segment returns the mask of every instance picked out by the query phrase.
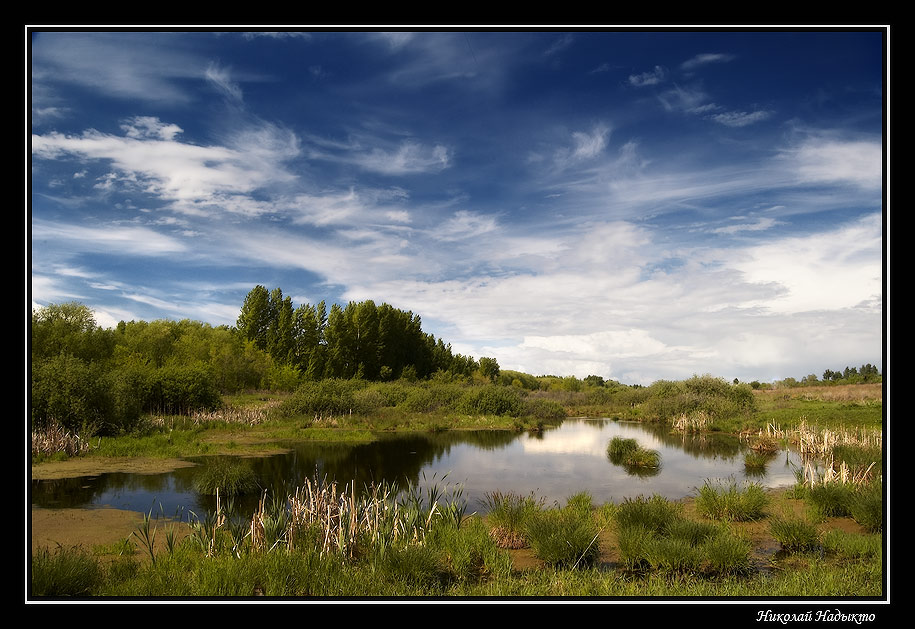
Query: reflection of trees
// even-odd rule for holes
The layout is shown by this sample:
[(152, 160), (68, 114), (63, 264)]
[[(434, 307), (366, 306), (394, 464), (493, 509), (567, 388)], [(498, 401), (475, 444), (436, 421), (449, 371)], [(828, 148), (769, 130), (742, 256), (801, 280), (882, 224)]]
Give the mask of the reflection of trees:
[(644, 430), (650, 434), (662, 444), (669, 447), (676, 448), (697, 458), (733, 458), (739, 455), (744, 448), (737, 436), (714, 433), (708, 434), (684, 433), (671, 432), (669, 425), (661, 423), (644, 423)]
[(31, 480), (31, 501), (33, 505), (50, 508), (70, 508), (82, 506), (92, 501), (94, 497), (102, 492), (96, 478), (87, 483), (87, 478), (64, 478), (66, 479), (43, 480)]
[(170, 473), (160, 474), (106, 473), (97, 476), (41, 480), (32, 480), (31, 485), (31, 503), (37, 506), (52, 508), (75, 508), (93, 504), (105, 493), (142, 493), (153, 494), (186, 493), (192, 490), (194, 468), (181, 468)]

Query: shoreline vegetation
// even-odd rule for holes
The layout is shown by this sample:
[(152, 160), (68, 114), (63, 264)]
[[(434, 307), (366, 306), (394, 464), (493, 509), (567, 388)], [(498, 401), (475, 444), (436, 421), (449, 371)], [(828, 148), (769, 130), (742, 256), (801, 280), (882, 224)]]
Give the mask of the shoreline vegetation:
[[(569, 497), (567, 505), (547, 507), (534, 496), (491, 495), (486, 516), (467, 516), (455, 488), (436, 487), (423, 497), (415, 489), (381, 485), (360, 493), (313, 478), (286, 496), (265, 495), (253, 516), (231, 513), (232, 470), (216, 470), (204, 489), (219, 496), (217, 511), (180, 523), (147, 513), (125, 540), (112, 545), (41, 547), (32, 551), (30, 594), (39, 597), (493, 597), (879, 597), (883, 596), (883, 378), (871, 365), (771, 383), (728, 381), (709, 375), (632, 387), (598, 377), (536, 376), (500, 368), (494, 359), (457, 356), (441, 340), (422, 333), (418, 316), (368, 302), (324, 310), (323, 303), (294, 310), (280, 291), (257, 288), (248, 295), (236, 328), (185, 321), (123, 322), (114, 331), (98, 328), (89, 309), (71, 302), (33, 312), (31, 430), (32, 478), (86, 474), (114, 468), (181, 464), (182, 457), (212, 454), (255, 455), (273, 451), (294, 440), (361, 442), (380, 432), (486, 429), (541, 432), (571, 416), (660, 423), (677, 432), (736, 434), (748, 444), (747, 469), (789, 443), (817, 465), (806, 466), (791, 489), (768, 493), (756, 485), (706, 486), (683, 502), (642, 495), (617, 504), (594, 505), (587, 493)], [(607, 452), (633, 466), (656, 465), (650, 453), (612, 442)]]

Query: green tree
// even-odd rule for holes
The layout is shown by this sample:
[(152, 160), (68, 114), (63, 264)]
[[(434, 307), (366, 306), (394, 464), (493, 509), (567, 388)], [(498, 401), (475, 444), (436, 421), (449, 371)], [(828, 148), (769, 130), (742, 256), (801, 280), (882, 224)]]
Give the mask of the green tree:
[(114, 331), (98, 328), (93, 311), (86, 306), (77, 302), (68, 302), (60, 304), (51, 304), (33, 311), (31, 318), (31, 355), (36, 358), (45, 358), (62, 354), (69, 354), (86, 361), (102, 360), (110, 357), (114, 347)]
[(257, 285), (246, 296), (236, 323), (236, 327), (243, 338), (254, 342), (259, 349), (266, 350), (268, 345), (268, 332), (271, 321), (271, 305), (270, 294), (265, 286)]
[(499, 365), (496, 359), (492, 357), (481, 357), (478, 362), (481, 375), (493, 382), (499, 377), (500, 369)]

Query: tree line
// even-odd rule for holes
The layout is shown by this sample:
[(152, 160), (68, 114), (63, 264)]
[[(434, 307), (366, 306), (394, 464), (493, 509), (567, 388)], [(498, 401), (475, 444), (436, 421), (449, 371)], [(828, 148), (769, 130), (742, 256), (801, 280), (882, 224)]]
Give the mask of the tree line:
[[(180, 414), (219, 407), (222, 394), (257, 389), (292, 391), (304, 382), (332, 378), (376, 380), (425, 379), (433, 375), (450, 380), (469, 379), (481, 366), (471, 357), (452, 352), (450, 345), (423, 331), (419, 315), (369, 301), (331, 306), (328, 313), (324, 302), (296, 307), (280, 290), (257, 286), (245, 297), (236, 326), (215, 326), (191, 320), (120, 321), (114, 329), (98, 326), (91, 308), (77, 302), (53, 304), (32, 311), (30, 344), (31, 372), (31, 420), (34, 429), (56, 424), (78, 432), (114, 433), (137, 424), (144, 413)], [(495, 358), (482, 361), (493, 382), (499, 371)]]
[(325, 378), (360, 378), (368, 380), (424, 379), (439, 371), (468, 377), (481, 365), (471, 357), (453, 353), (450, 345), (423, 331), (419, 316), (384, 303), (379, 306), (373, 301), (349, 302), (344, 307), (334, 303), (328, 312), (324, 300), (316, 304), (305, 303), (294, 309), (290, 296), (283, 296), (281, 288), (268, 289), (260, 284), (247, 294), (235, 327), (241, 337), (267, 353), (279, 364), (292, 367), (309, 380)]

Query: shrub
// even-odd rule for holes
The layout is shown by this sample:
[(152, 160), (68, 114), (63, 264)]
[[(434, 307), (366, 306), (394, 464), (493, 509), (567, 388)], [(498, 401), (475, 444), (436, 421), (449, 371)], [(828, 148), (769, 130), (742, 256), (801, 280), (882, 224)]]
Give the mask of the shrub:
[(541, 398), (525, 398), (523, 404), (522, 415), (546, 421), (554, 421), (563, 419), (567, 415), (564, 407), (559, 403), (554, 400), (550, 400)]
[(343, 415), (352, 412), (361, 412), (355, 395), (356, 391), (365, 388), (365, 382), (357, 380), (333, 379), (325, 379), (318, 381), (311, 381), (303, 383), (290, 398), (283, 402), (279, 411), (286, 416), (307, 415)]
[(211, 410), (219, 407), (222, 403), (215, 379), (207, 367), (200, 365), (175, 366), (159, 368), (152, 376), (151, 396), (146, 405), (147, 410), (153, 410), (167, 414), (185, 414), (198, 410)]
[(498, 385), (483, 385), (485, 386), (471, 388), (463, 397), (460, 403), (460, 410), (465, 413), (475, 415), (492, 415), (518, 417), (522, 415), (523, 405), (520, 392), (512, 387), (505, 387)]

